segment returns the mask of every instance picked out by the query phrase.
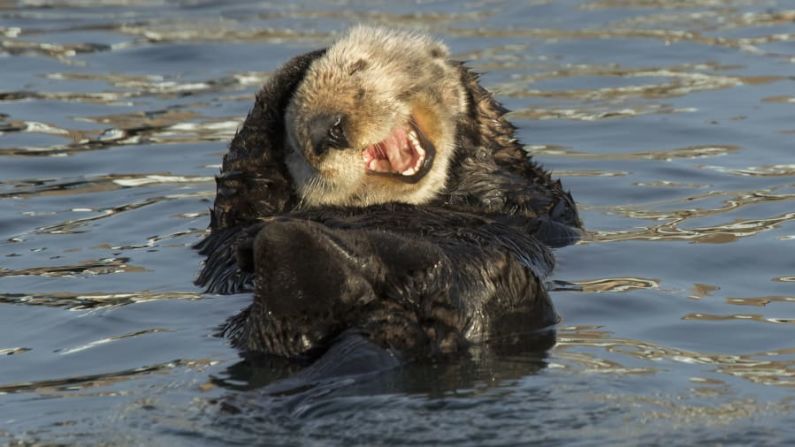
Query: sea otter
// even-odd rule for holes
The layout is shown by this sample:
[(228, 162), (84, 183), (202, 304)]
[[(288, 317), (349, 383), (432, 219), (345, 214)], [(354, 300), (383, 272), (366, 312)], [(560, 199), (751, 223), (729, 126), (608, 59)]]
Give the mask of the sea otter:
[(210, 234), (198, 245), (207, 260), (196, 282), (219, 294), (254, 289), (253, 304), (226, 324), (224, 331), (241, 350), (295, 358), (315, 358), (343, 335), (354, 333), (375, 345), (411, 359), (460, 352), (470, 344), (551, 326), (558, 320), (542, 281), (555, 264), (550, 249), (577, 241), (581, 225), (572, 197), (522, 150), (500, 104), (479, 84), (477, 75), (451, 57), (443, 44), (418, 33), (357, 26), (328, 48), (292, 58), (267, 81), (225, 155), (211, 215)]

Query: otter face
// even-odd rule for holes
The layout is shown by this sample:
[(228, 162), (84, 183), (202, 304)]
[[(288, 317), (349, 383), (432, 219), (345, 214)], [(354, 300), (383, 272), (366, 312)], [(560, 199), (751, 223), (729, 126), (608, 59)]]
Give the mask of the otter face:
[(356, 27), (328, 49), (325, 54), (311, 65), (287, 107), (286, 116), (287, 147), (286, 162), (302, 202), (308, 206), (321, 205), (361, 206), (387, 202), (426, 203), (444, 188), (449, 164), (454, 151), (457, 117), (466, 111), (466, 95), (457, 69), (448, 62), (448, 48), (424, 35), (366, 27)]

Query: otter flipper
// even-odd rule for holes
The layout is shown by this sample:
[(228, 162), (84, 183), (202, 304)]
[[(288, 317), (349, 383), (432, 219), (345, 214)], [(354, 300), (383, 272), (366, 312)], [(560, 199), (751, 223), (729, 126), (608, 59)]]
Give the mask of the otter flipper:
[[(559, 180), (554, 180), (525, 150), (515, 136), (515, 128), (506, 118), (507, 111), (479, 82), (479, 76), (460, 62), (459, 69), (461, 81), (467, 91), (471, 108), (468, 114), (458, 119), (457, 154), (451, 170), (447, 189), (438, 200), (437, 204), (465, 210), (470, 212), (521, 216), (527, 218), (546, 218), (553, 222), (576, 229), (582, 227), (576, 206), (570, 194), (564, 190)], [(560, 243), (565, 239), (557, 238)]]
[(250, 228), (261, 218), (281, 213), (292, 208), (296, 202), (295, 193), (284, 163), (284, 111), (297, 85), (312, 62), (323, 54), (325, 50), (318, 50), (294, 58), (273, 74), (257, 95), (256, 102), (230, 144), (229, 150), (224, 157), (221, 172), (216, 178), (217, 192), (211, 213), (210, 234), (194, 247), (207, 257), (205, 265), (195, 283), (206, 288), (208, 292), (225, 294), (241, 292), (252, 288), (252, 274), (238, 268), (237, 248), (246, 244), (245, 239), (250, 236), (245, 229)]
[(250, 249), (253, 238), (259, 230), (262, 224), (253, 224), (246, 226), (237, 226), (214, 231), (199, 243), (195, 247), (206, 259), (201, 271), (194, 282), (198, 285), (204, 287), (208, 293), (231, 294), (253, 290), (253, 254), (246, 254), (246, 250)]
[(310, 64), (323, 54), (325, 50), (318, 50), (294, 58), (273, 74), (257, 95), (256, 102), (230, 144), (229, 152), (224, 156), (221, 174), (216, 178), (217, 193), (212, 213), (211, 228), (215, 230), (253, 222), (259, 218), (280, 213), (293, 207), (296, 201), (292, 182), (284, 164), (284, 111), (297, 85), (302, 79)]
[[(361, 230), (374, 229), (395, 232), (409, 237), (416, 236), (431, 238), (435, 243), (442, 245), (466, 242), (476, 245), (484, 245), (495, 244), (509, 250), (528, 268), (539, 278), (545, 278), (554, 268), (554, 258), (548, 246), (560, 246), (550, 243), (550, 239), (564, 237), (562, 228), (551, 229), (547, 219), (531, 219), (515, 216), (489, 215), (480, 215), (430, 206), (420, 207), (397, 203), (391, 203), (363, 208), (324, 207), (292, 212), (292, 217), (316, 221), (332, 228)], [(572, 234), (567, 238), (574, 238), (579, 234), (576, 229), (572, 229)]]

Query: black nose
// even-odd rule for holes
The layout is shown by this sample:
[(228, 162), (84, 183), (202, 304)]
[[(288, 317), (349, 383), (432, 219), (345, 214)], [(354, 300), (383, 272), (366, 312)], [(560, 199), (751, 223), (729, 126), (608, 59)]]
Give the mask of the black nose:
[(349, 145), (343, 127), (343, 116), (340, 114), (325, 114), (319, 115), (312, 118), (309, 123), (309, 134), (314, 152), (319, 156), (327, 152), (329, 148), (344, 148)]

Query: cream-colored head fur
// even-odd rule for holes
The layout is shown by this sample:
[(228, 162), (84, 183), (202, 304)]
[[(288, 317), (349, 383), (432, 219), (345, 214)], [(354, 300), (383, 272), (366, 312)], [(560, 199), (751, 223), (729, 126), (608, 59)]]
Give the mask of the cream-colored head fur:
[[(308, 206), (327, 204), (348, 206), (395, 202), (418, 204), (427, 202), (444, 188), (449, 164), (454, 152), (457, 117), (466, 111), (466, 97), (457, 68), (448, 61), (449, 52), (445, 46), (427, 36), (410, 32), (359, 26), (352, 29), (311, 65), (288, 106), (286, 114), (287, 149), (286, 162), (303, 203)], [(433, 145), (436, 153), (431, 170), (416, 183), (406, 183), (392, 177), (367, 174), (362, 159), (363, 149), (384, 139), (398, 126), (407, 126), (411, 119)], [(336, 148), (317, 156), (312, 147), (308, 125), (314, 117), (331, 114), (345, 116), (343, 125), (348, 147)]]

